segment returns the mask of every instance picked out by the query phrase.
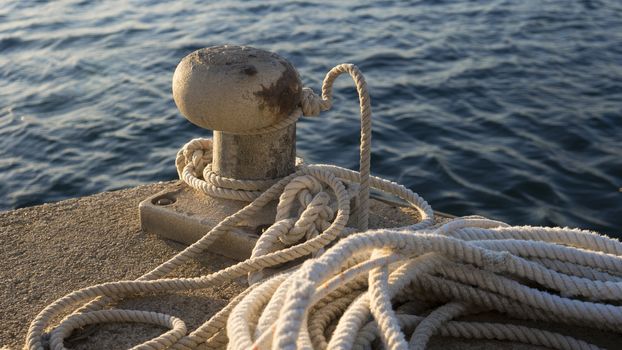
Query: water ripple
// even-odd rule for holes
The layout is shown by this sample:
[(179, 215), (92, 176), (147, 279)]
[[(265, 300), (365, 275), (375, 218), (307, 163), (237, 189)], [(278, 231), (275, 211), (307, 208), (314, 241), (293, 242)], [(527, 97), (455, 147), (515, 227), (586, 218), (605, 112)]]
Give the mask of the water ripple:
[[(374, 128), (373, 173), (401, 182), (424, 196), (436, 209), (460, 215), (476, 213), (518, 224), (578, 226), (617, 235), (622, 225), (622, 131), (622, 3), (616, 0), (566, 2), (493, 0), (476, 2), (455, 0), (386, 1), (372, 2), (284, 1), (172, 2), (154, 1), (118, 3), (68, 0), (56, 2), (11, 1), (0, 7), (0, 197), (0, 209), (16, 208), (176, 177), (173, 161), (177, 148), (192, 137), (210, 135), (180, 118), (170, 95), (170, 82), (175, 66), (183, 56), (199, 48), (225, 43), (248, 44), (273, 50), (287, 57), (297, 66), (305, 83), (317, 89), (327, 69), (340, 62), (356, 62), (366, 75), (371, 91), (375, 114)], [(323, 116), (323, 122), (304, 120), (299, 124), (298, 151), (310, 161), (332, 163), (357, 168), (358, 117), (355, 91), (344, 77), (336, 82), (334, 110)]]

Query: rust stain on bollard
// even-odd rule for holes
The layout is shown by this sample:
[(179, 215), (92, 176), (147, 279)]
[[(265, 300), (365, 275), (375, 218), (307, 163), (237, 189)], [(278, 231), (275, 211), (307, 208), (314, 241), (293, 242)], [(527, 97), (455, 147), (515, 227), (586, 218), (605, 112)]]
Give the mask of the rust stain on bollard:
[(242, 74), (243, 73), (249, 76), (254, 76), (258, 72), (256, 67), (252, 65), (248, 65), (242, 70)]
[(260, 109), (269, 108), (271, 112), (281, 118), (285, 118), (297, 108), (300, 101), (302, 88), (298, 74), (292, 66), (287, 62), (280, 60), (279, 61), (285, 68), (285, 70), (279, 79), (268, 87), (262, 85), (262, 90), (258, 92), (254, 93), (254, 95), (261, 98), (263, 102), (259, 107)]

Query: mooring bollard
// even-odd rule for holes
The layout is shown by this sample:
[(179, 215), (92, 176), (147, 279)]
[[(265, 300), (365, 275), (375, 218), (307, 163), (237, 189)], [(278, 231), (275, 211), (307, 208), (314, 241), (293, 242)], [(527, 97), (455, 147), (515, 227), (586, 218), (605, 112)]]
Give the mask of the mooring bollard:
[[(182, 59), (175, 71), (172, 86), (173, 98), (182, 115), (196, 125), (213, 131), (213, 139), (194, 139), (182, 148), (176, 162), (181, 179), (174, 190), (165, 190), (141, 202), (139, 206), (142, 230), (187, 244), (195, 242), (224, 220), (239, 211), (276, 182), (296, 171), (296, 122), (305, 109), (306, 115), (317, 115), (324, 104), (331, 104), (326, 100), (322, 100), (309, 90), (303, 90), (299, 74), (287, 60), (274, 53), (249, 47), (225, 45), (197, 50)], [(277, 201), (273, 200), (260, 208), (251, 218), (235, 225), (235, 229), (229, 230), (219, 239), (210, 245), (210, 250), (238, 260), (248, 259), (263, 229), (275, 223)], [(349, 227), (357, 227), (358, 191), (360, 187), (358, 183), (344, 182), (350, 201)]]
[(286, 59), (274, 53), (249, 47), (231, 46), (219, 46), (197, 50), (185, 57), (177, 67), (173, 79), (173, 97), (180, 111), (189, 121), (203, 128), (214, 130), (212, 170), (219, 175), (230, 178), (254, 180), (279, 178), (291, 174), (295, 168), (295, 141), (296, 127), (294, 122), (288, 126), (267, 132), (265, 130), (290, 116), (299, 107), (301, 96), (302, 84), (298, 73)]
[[(294, 113), (300, 113), (302, 84), (298, 73), (286, 59), (274, 53), (249, 47), (225, 45), (197, 50), (181, 60), (174, 73), (172, 87), (174, 100), (182, 115), (195, 125), (213, 130), (211, 170), (220, 177), (237, 180), (275, 180), (295, 172), (296, 152), (296, 122), (289, 122)], [(224, 219), (248, 204), (248, 200), (225, 199), (200, 193), (181, 182), (174, 191), (163, 191), (139, 203), (142, 230), (188, 244), (193, 243)], [(248, 257), (262, 228), (274, 222), (276, 202), (261, 209), (254, 221), (230, 233), (214, 244), (211, 249), (229, 257), (240, 259)]]

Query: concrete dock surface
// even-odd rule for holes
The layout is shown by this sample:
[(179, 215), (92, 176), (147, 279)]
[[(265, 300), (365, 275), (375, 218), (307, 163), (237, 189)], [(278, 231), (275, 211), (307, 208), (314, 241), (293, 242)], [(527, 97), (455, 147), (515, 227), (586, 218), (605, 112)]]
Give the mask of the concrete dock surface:
[[(0, 340), (0, 349), (20, 349), (23, 345), (29, 322), (49, 303), (77, 289), (103, 282), (135, 279), (168, 259), (183, 249), (183, 245), (141, 231), (138, 213), (138, 203), (147, 197), (172, 186), (175, 182), (165, 182), (73, 199), (0, 213)], [(244, 281), (240, 280), (202, 290), (145, 297), (123, 301), (119, 307), (163, 312), (182, 318), (191, 331), (225, 305), (229, 299), (244, 289)], [(102, 324), (73, 334), (65, 343), (69, 349), (125, 349), (162, 334), (164, 329), (150, 325), (132, 324)], [(610, 349), (622, 348), (622, 336), (586, 328), (536, 324), (517, 321), (517, 323), (559, 331)], [(536, 347), (505, 342), (459, 340), (435, 337), (430, 345), (432, 349), (535, 349)], [(173, 276), (198, 276), (213, 272), (235, 263), (230, 259), (207, 252), (201, 258), (174, 271)], [(483, 316), (485, 320), (502, 318), (498, 316)], [(468, 319), (482, 319), (482, 316), (476, 316)]]

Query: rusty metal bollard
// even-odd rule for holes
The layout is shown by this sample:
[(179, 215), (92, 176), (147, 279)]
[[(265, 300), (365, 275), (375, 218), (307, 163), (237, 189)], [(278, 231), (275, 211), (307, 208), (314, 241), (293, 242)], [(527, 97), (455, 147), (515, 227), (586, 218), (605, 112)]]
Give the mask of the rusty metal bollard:
[[(225, 45), (197, 50), (181, 60), (174, 73), (172, 87), (174, 100), (179, 110), (190, 122), (203, 128), (214, 130), (212, 170), (220, 176), (242, 180), (260, 180), (281, 178), (295, 171), (296, 151), (295, 143), (296, 123), (259, 134), (255, 131), (271, 127), (286, 118), (300, 106), (302, 84), (298, 73), (286, 59), (274, 53), (249, 47)], [(175, 190), (161, 192), (141, 202), (139, 206), (142, 230), (188, 244), (193, 243), (221, 221), (245, 206), (247, 202), (212, 197), (196, 191), (180, 182)], [(248, 257), (262, 228), (272, 223), (275, 215), (275, 205), (265, 207), (248, 226), (232, 233), (215, 243), (211, 250), (239, 260)]]
[(274, 53), (249, 47), (231, 46), (218, 46), (195, 51), (184, 58), (177, 67), (173, 79), (173, 97), (180, 111), (189, 121), (203, 128), (214, 130), (213, 171), (222, 176), (238, 179), (269, 179), (283, 177), (293, 172), (295, 164), (295, 122), (287, 127), (266, 133), (250, 134), (254, 131), (271, 126), (286, 118), (299, 107), (301, 96), (302, 84), (298, 73), (286, 59)]

